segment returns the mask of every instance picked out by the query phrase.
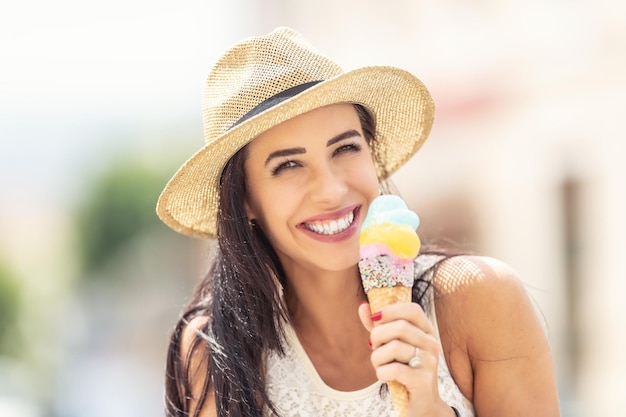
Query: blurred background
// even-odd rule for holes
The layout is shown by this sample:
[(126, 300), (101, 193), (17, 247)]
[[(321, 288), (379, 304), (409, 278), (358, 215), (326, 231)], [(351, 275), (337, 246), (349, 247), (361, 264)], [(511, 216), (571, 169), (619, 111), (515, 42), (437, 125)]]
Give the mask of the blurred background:
[(202, 144), (201, 93), (205, 76), (217, 57), (234, 42), (284, 26), (292, 26), (346, 69), (367, 65), (394, 65), (413, 71), (430, 89), (438, 109), (432, 137), (414, 159), (393, 177), (397, 187), (422, 218), (421, 236), (449, 238), (468, 249), (505, 260), (517, 270), (544, 319), (554, 354), (564, 417), (618, 415), (623, 413), (626, 336), (624, 237), (626, 231), (624, 115), (626, 96), (626, 3), (618, 0), (476, 1), (439, 0), (337, 1), (252, 0), (220, 1), (112, 0), (105, 2), (23, 0), (2, 6), (0, 29), (0, 417), (144, 417), (162, 415), (163, 368), (170, 329), (195, 283), (207, 269), (208, 243), (177, 235), (159, 222), (154, 213), (155, 202), (168, 177)]

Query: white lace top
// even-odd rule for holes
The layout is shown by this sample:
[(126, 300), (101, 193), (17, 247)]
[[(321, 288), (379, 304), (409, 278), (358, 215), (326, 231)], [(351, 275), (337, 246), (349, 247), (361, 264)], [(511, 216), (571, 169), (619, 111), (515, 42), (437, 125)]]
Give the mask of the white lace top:
[[(326, 385), (318, 374), (291, 327), (286, 325), (285, 357), (281, 357), (275, 353), (268, 354), (266, 358), (266, 386), (268, 394), (281, 417), (307, 417), (314, 416), (337, 417), (395, 417), (389, 395), (380, 395), (381, 382), (377, 382), (370, 386), (357, 391), (338, 391)], [(462, 417), (475, 417), (473, 405), (460, 391), (449, 372), (443, 352), (440, 357), (438, 373), (439, 393), (444, 402), (456, 408)], [(439, 337), (432, 292), (429, 290), (430, 298), (428, 315)], [(423, 264), (418, 258), (416, 267)]]

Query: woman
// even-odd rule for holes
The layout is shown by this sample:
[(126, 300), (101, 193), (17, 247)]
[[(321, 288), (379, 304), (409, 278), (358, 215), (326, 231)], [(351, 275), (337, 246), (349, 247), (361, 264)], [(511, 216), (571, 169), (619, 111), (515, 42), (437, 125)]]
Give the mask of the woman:
[(444, 255), (424, 249), (417, 258), (413, 302), (393, 305), (371, 312), (358, 275), (359, 229), (372, 200), (387, 189), (385, 179), (415, 153), (426, 139), (433, 121), (434, 106), (427, 90), (414, 76), (396, 68), (370, 67), (344, 73), (337, 65), (313, 49), (299, 34), (281, 27), (268, 35), (243, 41), (225, 53), (208, 76), (204, 99), (205, 145), (172, 178), (161, 195), (157, 209), (162, 220), (175, 230), (191, 236), (217, 239), (218, 250), (209, 274), (199, 285), (172, 334), (167, 367), (167, 407), (169, 416), (395, 416), (384, 383), (396, 380), (409, 390), (409, 416), (558, 416), (559, 409), (549, 347), (538, 320), (520, 282), (506, 265), (489, 258)]

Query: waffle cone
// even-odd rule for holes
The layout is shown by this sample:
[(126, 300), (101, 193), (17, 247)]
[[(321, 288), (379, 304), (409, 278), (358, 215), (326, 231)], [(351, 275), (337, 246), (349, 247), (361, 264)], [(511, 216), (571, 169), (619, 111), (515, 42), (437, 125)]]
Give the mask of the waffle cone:
[(398, 303), (407, 303), (411, 302), (411, 296), (412, 288), (398, 285), (394, 287), (372, 288), (367, 292), (368, 302), (369, 302), (372, 313), (376, 312), (388, 305)]
[[(398, 286), (394, 287), (372, 288), (368, 291), (367, 295), (372, 313), (378, 311), (383, 307), (390, 304), (411, 302), (411, 296), (412, 288), (403, 286)], [(408, 393), (405, 387), (401, 384), (395, 381), (387, 382), (393, 407), (398, 417), (408, 417)]]
[(398, 417), (408, 417), (408, 392), (405, 386), (398, 382), (394, 381), (389, 381), (388, 386), (392, 404), (395, 411)]

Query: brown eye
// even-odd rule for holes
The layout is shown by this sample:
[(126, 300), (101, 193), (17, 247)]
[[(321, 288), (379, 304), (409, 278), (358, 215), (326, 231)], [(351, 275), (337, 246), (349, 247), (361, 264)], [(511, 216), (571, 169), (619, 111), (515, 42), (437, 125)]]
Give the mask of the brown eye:
[(294, 168), (300, 165), (296, 162), (291, 160), (289, 160), (280, 164), (274, 168), (273, 168), (271, 172), (272, 176), (275, 176), (281, 173), (282, 171)]
[(362, 148), (360, 144), (356, 143), (348, 143), (342, 145), (335, 149), (335, 150), (332, 155), (336, 155), (341, 154), (347, 152), (357, 152), (361, 150)]

